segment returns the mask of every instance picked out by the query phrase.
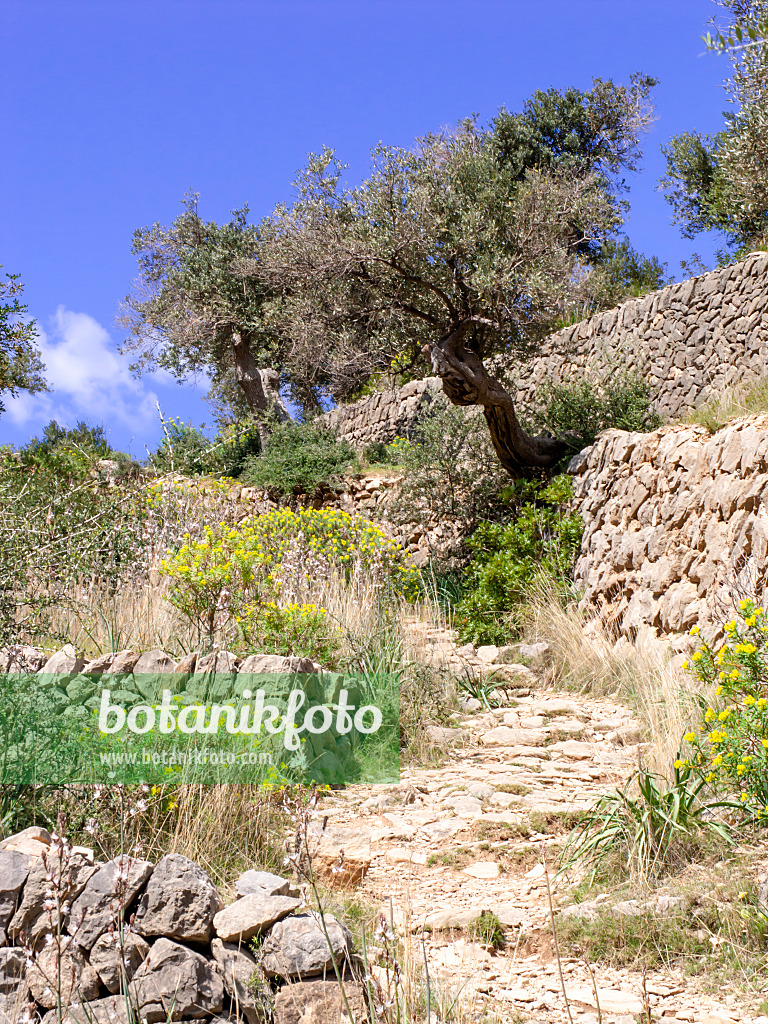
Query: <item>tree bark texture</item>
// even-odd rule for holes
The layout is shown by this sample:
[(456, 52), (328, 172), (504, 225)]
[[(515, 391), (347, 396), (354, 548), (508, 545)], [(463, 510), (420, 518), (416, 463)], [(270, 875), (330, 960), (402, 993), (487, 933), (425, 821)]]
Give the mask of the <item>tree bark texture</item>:
[(279, 394), (277, 383), (278, 379), (277, 374), (269, 370), (260, 370), (256, 365), (247, 341), (237, 332), (232, 333), (232, 344), (237, 381), (242, 389), (251, 410), (265, 414), (258, 418), (257, 425), (262, 447), (266, 447), (270, 434), (270, 429), (266, 414), (270, 411), (279, 422), (289, 421), (291, 418)]
[(548, 469), (557, 463), (566, 451), (562, 441), (547, 435), (532, 436), (524, 431), (517, 418), (512, 398), (501, 383), (490, 375), (477, 354), (465, 348), (463, 340), (472, 325), (472, 321), (465, 321), (454, 328), (437, 343), (426, 348), (434, 373), (441, 378), (444, 392), (452, 404), (459, 406), (481, 405), (487, 422), (493, 446), (503, 466), (513, 479), (518, 479), (531, 469)]

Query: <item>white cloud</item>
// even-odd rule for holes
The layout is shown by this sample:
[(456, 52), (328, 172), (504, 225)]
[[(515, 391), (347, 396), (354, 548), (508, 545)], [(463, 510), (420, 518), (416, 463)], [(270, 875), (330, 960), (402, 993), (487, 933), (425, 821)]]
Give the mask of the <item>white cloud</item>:
[(23, 394), (13, 399), (6, 398), (7, 415), (18, 427), (33, 421), (44, 421), (54, 418), (63, 425), (71, 426), (80, 418), (95, 424), (102, 423), (108, 426), (116, 423), (133, 431), (144, 432), (157, 417), (157, 393), (147, 388), (145, 381), (133, 377), (129, 370), (129, 358), (120, 355), (105, 328), (88, 314), (73, 312), (60, 305), (51, 320), (47, 331), (39, 329), (38, 343), (46, 369), (45, 376), (51, 391), (36, 395)]

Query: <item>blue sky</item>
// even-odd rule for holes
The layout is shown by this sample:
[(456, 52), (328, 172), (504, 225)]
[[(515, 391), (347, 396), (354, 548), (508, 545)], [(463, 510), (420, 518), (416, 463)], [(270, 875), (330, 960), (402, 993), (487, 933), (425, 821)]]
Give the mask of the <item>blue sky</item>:
[(162, 375), (135, 380), (117, 349), (116, 309), (136, 273), (130, 246), (135, 227), (176, 217), (185, 191), (199, 191), (201, 215), (220, 220), (246, 201), (257, 219), (290, 196), (290, 182), (308, 153), (330, 144), (349, 165), (353, 179), (366, 174), (369, 150), (378, 140), (406, 146), (414, 137), (476, 111), (484, 121), (502, 105), (514, 110), (536, 88), (588, 87), (593, 75), (624, 82), (638, 69), (661, 80), (655, 92), (657, 121), (646, 139), (643, 172), (631, 178), (632, 217), (626, 228), (635, 247), (661, 257), (679, 278), (681, 260), (696, 251), (711, 263), (713, 240), (684, 241), (670, 222), (670, 209), (654, 186), (664, 167), (658, 145), (683, 130), (715, 131), (721, 126), (727, 60), (706, 53), (700, 38), (717, 7), (707, 0), (350, 0), (0, 0), (0, 93), (3, 97), (4, 151), (0, 167), (0, 263), (25, 281), (25, 300), (40, 329), (52, 392), (9, 401), (0, 422), (0, 442), (22, 443), (53, 417), (70, 424), (81, 418), (104, 425), (113, 444), (142, 457), (161, 435), (156, 408), (198, 424), (212, 421), (200, 387), (179, 385)]

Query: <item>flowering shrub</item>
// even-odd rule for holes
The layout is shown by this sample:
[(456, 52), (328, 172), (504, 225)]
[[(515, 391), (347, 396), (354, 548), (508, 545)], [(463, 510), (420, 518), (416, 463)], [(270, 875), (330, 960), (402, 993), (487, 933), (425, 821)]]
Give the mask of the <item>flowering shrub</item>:
[(266, 653), (309, 657), (327, 667), (334, 667), (340, 645), (340, 630), (329, 622), (327, 611), (314, 604), (292, 604), (282, 607), (273, 601), (245, 605), (237, 621), (240, 639), (237, 645), (246, 651), (255, 650)]
[(367, 519), (336, 510), (303, 510), (296, 512), (283, 508), (249, 518), (234, 526), (221, 521), (217, 526), (206, 526), (198, 540), (185, 533), (181, 546), (161, 561), (160, 570), (170, 581), (169, 600), (212, 640), (217, 629), (226, 627), (232, 618), (250, 619), (256, 605), (301, 590), (301, 584), (328, 573), (337, 572), (350, 584), (362, 575), (373, 579), (396, 595), (413, 601), (418, 593), (418, 571), (403, 548)]
[[(690, 749), (689, 755), (676, 760), (676, 767), (689, 765), (702, 774), (705, 780), (720, 789), (737, 794), (743, 808), (768, 825), (768, 620), (763, 610), (750, 601), (741, 601), (739, 618), (725, 624), (725, 641), (716, 649), (703, 639), (685, 667), (691, 669), (702, 682), (715, 685), (715, 699), (705, 705), (698, 732), (688, 732), (684, 738)], [(693, 627), (690, 634), (698, 636), (698, 627)]]

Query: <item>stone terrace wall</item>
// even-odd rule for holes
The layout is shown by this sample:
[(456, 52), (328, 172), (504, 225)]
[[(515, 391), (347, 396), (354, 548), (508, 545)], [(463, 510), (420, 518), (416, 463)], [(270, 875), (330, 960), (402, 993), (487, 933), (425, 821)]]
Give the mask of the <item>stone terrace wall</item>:
[[(542, 384), (586, 378), (599, 382), (617, 369), (635, 370), (651, 383), (653, 405), (664, 419), (675, 418), (716, 392), (749, 376), (765, 373), (768, 366), (768, 253), (754, 253), (741, 262), (665, 288), (636, 300), (629, 300), (613, 310), (601, 313), (546, 338), (539, 353), (525, 362), (507, 365), (504, 374), (517, 390), (517, 399), (523, 409), (533, 409)], [(331, 411), (324, 419), (358, 449), (372, 441), (388, 441), (409, 431), (428, 407), (440, 387), (439, 378), (427, 378)]]
[(370, 443), (379, 441), (387, 443), (398, 436), (406, 436), (431, 405), (435, 396), (441, 389), (440, 378), (430, 377), (417, 381), (412, 381), (401, 387), (377, 393), (347, 406), (341, 406), (324, 415), (323, 419), (327, 426), (337, 430), (355, 449), (360, 450)]
[(518, 400), (522, 406), (534, 406), (537, 389), (546, 381), (558, 382), (585, 377), (598, 381), (617, 369), (634, 369), (651, 383), (653, 404), (664, 419), (676, 417), (716, 392), (749, 376), (763, 374), (768, 366), (768, 253), (754, 253), (741, 262), (662, 289), (640, 299), (630, 300), (613, 310), (601, 313), (548, 337), (538, 356), (508, 374), (518, 387)]
[(712, 436), (703, 427), (667, 427), (650, 434), (608, 431), (583, 455), (574, 480), (575, 503), (585, 522), (585, 531), (575, 571), (576, 583), (583, 591), (583, 605), (620, 633), (633, 637), (649, 628), (664, 633), (682, 632), (698, 622), (702, 625), (732, 617), (735, 603), (747, 595), (765, 593), (768, 568), (768, 415), (739, 419)]

